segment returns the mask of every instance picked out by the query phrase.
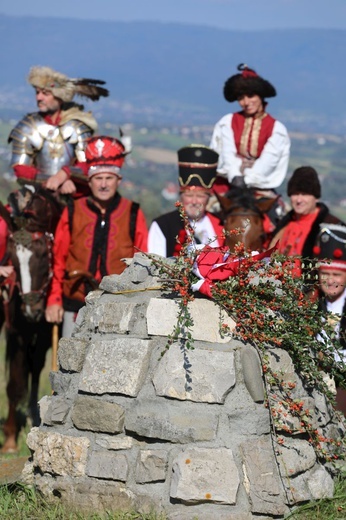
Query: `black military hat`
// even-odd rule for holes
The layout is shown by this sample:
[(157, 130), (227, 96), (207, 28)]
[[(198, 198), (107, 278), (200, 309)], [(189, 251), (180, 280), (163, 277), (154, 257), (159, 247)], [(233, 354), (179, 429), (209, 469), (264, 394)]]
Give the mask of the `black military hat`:
[(223, 91), (225, 99), (230, 102), (233, 102), (245, 95), (250, 96), (257, 95), (263, 99), (276, 96), (276, 91), (273, 85), (258, 75), (254, 70), (249, 68), (246, 64), (240, 64), (237, 68), (240, 72), (232, 76), (225, 82)]
[(319, 267), (342, 270), (346, 270), (346, 226), (334, 224), (321, 223), (320, 226), (320, 232), (318, 236), (316, 244), (313, 249), (314, 255), (320, 260)]
[(218, 161), (218, 154), (210, 148), (203, 145), (193, 144), (178, 150), (179, 182), (181, 189), (196, 188), (211, 189), (216, 178)]

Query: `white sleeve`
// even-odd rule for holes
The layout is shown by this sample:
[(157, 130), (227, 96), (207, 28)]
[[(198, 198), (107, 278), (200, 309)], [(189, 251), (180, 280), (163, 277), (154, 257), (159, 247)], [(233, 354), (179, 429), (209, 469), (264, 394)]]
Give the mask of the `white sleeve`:
[(167, 252), (166, 239), (162, 231), (157, 222), (153, 221), (149, 228), (148, 237), (148, 253), (162, 255), (160, 256), (167, 257)]
[(284, 180), (286, 175), (288, 166), (290, 149), (290, 141), (287, 130), (282, 123), (275, 121), (272, 134), (266, 143), (260, 156), (254, 163), (252, 167), (244, 169), (244, 176), (246, 184), (251, 187), (255, 187), (265, 189), (276, 188), (280, 186)]
[(237, 154), (233, 130), (231, 125), (233, 114), (227, 114), (217, 122), (214, 128), (210, 144), (210, 148), (216, 151), (219, 155), (217, 171), (221, 177), (226, 177), (230, 183), (236, 175), (242, 175), (240, 169), (242, 162), (241, 158)]

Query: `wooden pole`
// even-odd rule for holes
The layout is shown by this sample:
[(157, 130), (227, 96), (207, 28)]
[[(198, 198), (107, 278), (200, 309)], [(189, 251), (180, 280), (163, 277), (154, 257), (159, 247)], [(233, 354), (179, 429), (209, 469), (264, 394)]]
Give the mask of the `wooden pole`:
[(58, 352), (59, 332), (59, 326), (56, 322), (53, 326), (52, 331), (52, 371), (57, 371), (58, 367), (58, 358), (57, 356)]

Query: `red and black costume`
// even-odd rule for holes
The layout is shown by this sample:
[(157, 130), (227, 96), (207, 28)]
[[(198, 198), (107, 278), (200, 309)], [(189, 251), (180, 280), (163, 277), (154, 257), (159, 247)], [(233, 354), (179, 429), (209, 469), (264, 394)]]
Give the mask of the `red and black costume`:
[(88, 273), (99, 283), (104, 275), (119, 274), (125, 269), (126, 265), (121, 259), (133, 256), (137, 248), (142, 251), (146, 251), (147, 245), (147, 228), (144, 215), (137, 204), (122, 197), (117, 193), (108, 206), (104, 215), (94, 203), (91, 197), (84, 197), (70, 202), (63, 212), (56, 231), (54, 249), (54, 273), (47, 305), (62, 304), (65, 310), (76, 312), (84, 305), (84, 298), (92, 287), (85, 279), (73, 280), (66, 276), (73, 271), (80, 271)]

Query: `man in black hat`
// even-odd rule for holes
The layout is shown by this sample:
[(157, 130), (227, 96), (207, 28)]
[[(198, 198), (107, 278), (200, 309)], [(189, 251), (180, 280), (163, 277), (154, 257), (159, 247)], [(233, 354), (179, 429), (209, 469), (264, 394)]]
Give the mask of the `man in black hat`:
[(289, 160), (290, 140), (285, 126), (266, 112), (267, 103), (264, 99), (276, 96), (276, 90), (270, 83), (244, 64), (238, 66), (239, 73), (232, 76), (226, 81), (223, 91), (225, 99), (230, 102), (238, 101), (241, 108), (240, 112), (227, 114), (215, 125), (210, 145), (219, 155), (218, 167), (217, 169), (218, 175), (213, 191), (225, 192), (229, 189), (229, 185), (235, 176), (243, 176), (247, 186), (253, 188), (270, 192), (281, 185), (286, 175)]
[[(318, 271), (319, 283), (318, 288), (319, 306), (321, 310), (329, 313), (328, 321), (334, 328), (337, 337), (343, 350), (334, 353), (336, 361), (346, 363), (346, 227), (333, 224), (322, 224), (314, 249), (314, 253), (320, 261), (318, 265)], [(345, 374), (345, 370), (341, 367), (340, 373), (336, 381), (337, 389), (336, 396), (337, 408), (346, 414), (346, 390), (340, 387), (341, 380), (344, 380)], [(323, 332), (319, 339), (324, 342)]]
[[(180, 200), (193, 231), (192, 243), (198, 248), (199, 244), (204, 245), (208, 244), (213, 247), (222, 246), (224, 242), (223, 229), (222, 223), (218, 217), (206, 211), (213, 184), (215, 180), (218, 155), (214, 150), (202, 145), (191, 145), (178, 150), (179, 179), (180, 191)], [(178, 256), (182, 246), (187, 240), (187, 236), (180, 210), (176, 210), (156, 218), (150, 226), (148, 240), (148, 252), (161, 255), (165, 257)]]
[[(273, 238), (269, 247), (278, 244), (278, 251), (283, 254), (290, 256), (312, 259), (313, 255), (313, 250), (320, 228), (320, 223), (343, 224), (336, 216), (330, 214), (328, 207), (323, 203), (318, 201), (321, 196), (321, 186), (316, 170), (310, 166), (302, 166), (294, 171), (287, 185), (287, 193), (290, 198), (292, 209), (279, 223), (274, 232)], [(296, 264), (295, 271), (297, 275), (301, 275), (299, 260)]]

